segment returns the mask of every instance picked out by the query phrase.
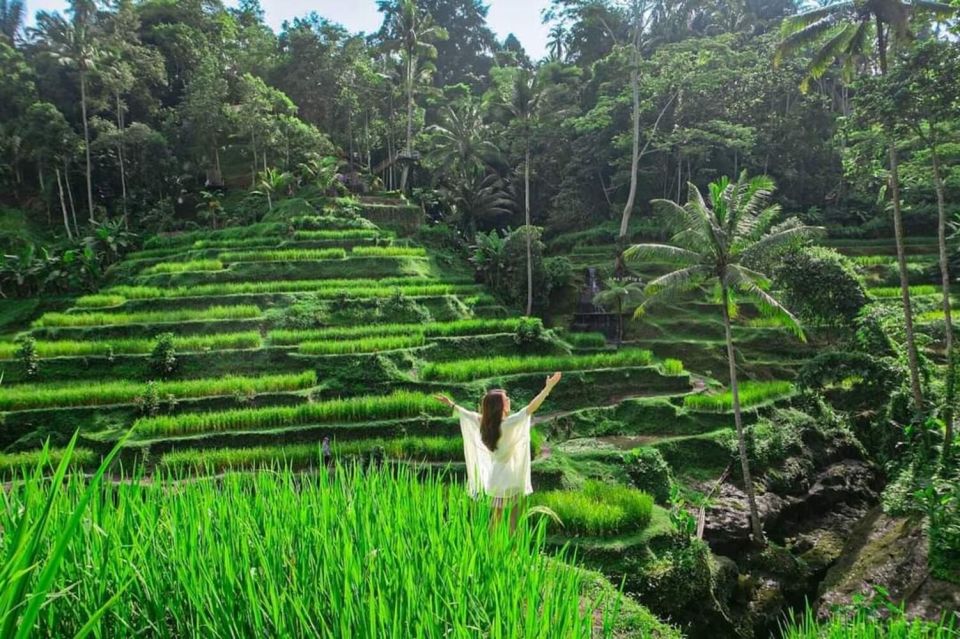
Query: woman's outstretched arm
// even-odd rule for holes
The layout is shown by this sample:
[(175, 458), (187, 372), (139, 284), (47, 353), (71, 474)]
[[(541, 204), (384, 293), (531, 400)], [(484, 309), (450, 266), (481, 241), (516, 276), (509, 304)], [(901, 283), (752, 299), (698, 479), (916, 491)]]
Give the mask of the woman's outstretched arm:
[(537, 411), (553, 389), (559, 382), (562, 376), (561, 372), (556, 372), (546, 379), (545, 388), (530, 402), (526, 408), (527, 413), (531, 415)]
[(435, 394), (434, 399), (455, 409), (466, 410), (458, 406), (454, 401), (445, 395), (441, 394)]

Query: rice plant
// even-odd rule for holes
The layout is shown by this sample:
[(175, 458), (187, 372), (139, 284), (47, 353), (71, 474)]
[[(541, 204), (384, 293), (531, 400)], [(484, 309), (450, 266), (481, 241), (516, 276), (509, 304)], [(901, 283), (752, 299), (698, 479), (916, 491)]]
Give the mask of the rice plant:
[(519, 322), (518, 318), (508, 319), (471, 319), (421, 324), (371, 324), (313, 329), (291, 330), (283, 329), (273, 330), (268, 333), (268, 339), (272, 345), (298, 345), (305, 342), (313, 342), (327, 340), (353, 340), (370, 337), (406, 336), (421, 335), (425, 337), (450, 337), (514, 332)]
[[(55, 407), (93, 406), (130, 403), (145, 395), (147, 385), (132, 381), (88, 381), (57, 384), (24, 384), (12, 386), (0, 386), (0, 411), (11, 411)], [(247, 396), (254, 394), (293, 391), (310, 388), (316, 385), (317, 379), (314, 370), (298, 374), (263, 375), (254, 377), (230, 376), (217, 378), (174, 381), (160, 381), (153, 384), (154, 391), (162, 397), (189, 398), (242, 395)]]
[(314, 230), (303, 230), (295, 232), (294, 239), (301, 241), (334, 240), (371, 239), (375, 239), (391, 237), (391, 233), (374, 229), (336, 229)]
[[(173, 483), (161, 478), (150, 483), (96, 484), (90, 490), (82, 476), (49, 483), (37, 478), (13, 486), (0, 507), (0, 526), (12, 532), (20, 520), (43, 520), (60, 538), (39, 537), (36, 551), (15, 566), (27, 568), (55, 560), (60, 571), (50, 571), (47, 586), (29, 599), (29, 616), (22, 624), (42, 637), (73, 637), (86, 627), (96, 636), (126, 639), (137, 637), (371, 637), (463, 638), (476, 636), (479, 628), (498, 628), (498, 637), (536, 639), (610, 637), (608, 613), (619, 609), (617, 595), (588, 594), (583, 574), (546, 551), (544, 527), (524, 524), (512, 534), (506, 525), (492, 526), (489, 506), (471, 499), (434, 474), (421, 478), (407, 468), (365, 472), (356, 467), (304, 477), (283, 470), (273, 473), (227, 475), (217, 482)], [(16, 546), (16, 536), (4, 536), (5, 550)], [(17, 606), (11, 626), (28, 614)], [(81, 525), (81, 515), (89, 510), (92, 525)], [(50, 494), (49, 509), (41, 497)]]
[[(872, 287), (868, 289), (868, 293), (872, 296), (879, 299), (885, 299), (900, 298), (902, 289), (898, 286), (891, 287)], [(909, 287), (910, 295), (917, 296), (936, 295), (940, 293), (940, 288), (933, 285), (918, 285)]]
[(372, 246), (354, 246), (351, 251), (352, 255), (358, 257), (427, 257), (426, 249), (421, 247), (412, 247), (390, 246), (386, 247)]
[[(108, 340), (86, 341), (62, 340), (36, 342), (38, 355), (42, 358), (65, 357), (79, 357), (150, 354), (156, 341), (145, 339), (110, 339)], [(174, 336), (173, 343), (178, 352), (201, 352), (214, 350), (248, 349), (259, 348), (262, 344), (261, 335), (255, 331), (246, 332), (200, 335)], [(0, 342), (0, 360), (9, 360), (15, 358), (18, 344), (9, 342)]]
[(563, 339), (576, 348), (605, 348), (607, 344), (606, 336), (602, 333), (596, 332), (569, 332), (564, 335)]
[[(322, 463), (320, 443), (243, 448), (189, 449), (165, 454), (160, 461), (160, 468), (180, 472), (195, 472), (202, 473), (260, 469), (274, 467), (278, 465), (299, 469), (314, 467)], [(334, 457), (365, 455), (381, 451), (390, 459), (413, 459), (435, 461), (448, 461), (461, 459), (463, 454), (462, 440), (458, 437), (403, 437), (387, 439), (381, 438), (356, 440), (331, 441), (331, 452)]]
[(0, 453), (0, 477), (8, 481), (13, 478), (21, 477), (24, 471), (34, 470), (38, 468), (55, 468), (66, 460), (69, 470), (81, 470), (95, 467), (100, 464), (101, 456), (90, 449), (82, 448), (74, 448), (68, 456), (66, 449), (42, 449), (11, 453)]
[(661, 367), (662, 372), (666, 375), (675, 376), (683, 375), (685, 372), (683, 363), (680, 359), (667, 358), (662, 362)]
[(363, 353), (368, 353), (409, 348), (421, 346), (426, 342), (423, 333), (411, 335), (380, 337), (370, 337), (352, 340), (309, 341), (299, 345), (299, 352), (306, 355), (333, 355)]
[[(739, 384), (739, 396), (741, 406), (745, 408), (757, 405), (772, 400), (783, 398), (793, 394), (795, 388), (791, 382), (783, 381), (744, 381)], [(684, 407), (694, 410), (720, 412), (732, 411), (732, 395), (730, 390), (715, 394), (701, 393), (684, 396)]]
[(188, 246), (198, 241), (234, 240), (238, 239), (282, 236), (288, 232), (289, 228), (286, 224), (278, 223), (262, 223), (238, 227), (234, 227), (215, 231), (205, 230), (169, 235), (157, 235), (150, 238), (144, 243), (144, 249), (160, 249), (164, 248)]
[(653, 506), (653, 498), (644, 492), (628, 487), (591, 480), (586, 482), (582, 490), (558, 490), (535, 493), (532, 498), (534, 504), (548, 508), (556, 514), (560, 522), (548, 522), (553, 531), (568, 535), (590, 535), (594, 536), (642, 531), (651, 521)]
[(882, 615), (870, 610), (859, 610), (847, 615), (841, 611), (825, 620), (818, 619), (816, 613), (808, 607), (803, 613), (797, 614), (791, 611), (780, 635), (784, 639), (957, 639), (960, 633), (956, 620), (946, 616), (937, 624), (917, 618), (911, 619), (906, 617), (902, 610), (889, 606)]
[(611, 353), (602, 353), (572, 356), (494, 357), (427, 364), (420, 371), (421, 378), (425, 380), (443, 380), (460, 382), (502, 375), (550, 371), (568, 371), (649, 365), (652, 361), (651, 351), (638, 349), (629, 349)]
[(221, 260), (195, 260), (180, 262), (162, 262), (149, 267), (142, 271), (143, 275), (167, 274), (203, 271), (219, 271), (224, 269), (224, 265)]
[(81, 308), (103, 308), (114, 307), (122, 305), (127, 301), (124, 296), (113, 294), (94, 294), (80, 297), (75, 302), (76, 307)]
[(84, 327), (118, 325), (176, 323), (188, 321), (202, 321), (256, 319), (263, 315), (259, 307), (252, 305), (237, 305), (235, 306), (214, 306), (204, 309), (179, 309), (124, 313), (46, 313), (33, 323), (33, 327)]
[(411, 418), (423, 415), (434, 416), (449, 416), (449, 409), (429, 395), (397, 390), (392, 395), (355, 397), (293, 406), (271, 407), (257, 409), (183, 414), (142, 418), (134, 423), (134, 433), (141, 438), (182, 436), (226, 431), (272, 429), (311, 424), (360, 422)]
[(316, 298), (327, 299), (343, 298), (352, 299), (368, 299), (395, 295), (397, 291), (410, 296), (468, 295), (478, 291), (478, 285), (440, 282), (421, 277), (397, 277), (380, 279), (283, 280), (255, 282), (215, 283), (184, 287), (116, 286), (109, 289), (110, 293), (129, 299), (155, 299), (191, 297), (204, 297), (249, 294), (298, 293), (314, 293)]
[(341, 248), (325, 248), (323, 249), (280, 249), (253, 251), (229, 251), (221, 252), (218, 256), (220, 260), (230, 263), (241, 262), (272, 262), (305, 261), (340, 260), (346, 258), (346, 251)]

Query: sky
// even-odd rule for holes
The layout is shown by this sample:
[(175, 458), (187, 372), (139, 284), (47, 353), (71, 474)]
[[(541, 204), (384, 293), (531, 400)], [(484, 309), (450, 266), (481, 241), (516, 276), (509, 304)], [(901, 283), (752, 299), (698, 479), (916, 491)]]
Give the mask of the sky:
[[(284, 21), (315, 11), (320, 15), (343, 25), (351, 31), (371, 33), (379, 28), (381, 20), (374, 0), (260, 0), (266, 15), (266, 20), (275, 31), (279, 31)], [(488, 24), (502, 41), (510, 32), (518, 38), (529, 55), (535, 59), (546, 55), (548, 27), (541, 23), (541, 11), (548, 5), (550, 0), (485, 0), (489, 5)], [(30, 25), (36, 12), (42, 10), (63, 10), (67, 4), (65, 0), (25, 0)], [(236, 5), (236, 1), (224, 0), (228, 6)]]

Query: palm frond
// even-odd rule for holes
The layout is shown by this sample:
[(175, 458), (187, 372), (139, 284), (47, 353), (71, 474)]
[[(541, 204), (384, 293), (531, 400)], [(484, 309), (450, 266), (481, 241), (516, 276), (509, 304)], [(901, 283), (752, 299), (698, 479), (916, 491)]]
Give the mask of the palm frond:
[(709, 274), (706, 268), (702, 265), (696, 264), (671, 272), (659, 277), (648, 283), (643, 292), (650, 298), (670, 298), (695, 289)]
[(804, 47), (817, 42), (836, 27), (839, 21), (840, 14), (834, 13), (824, 17), (793, 32), (786, 36), (779, 44), (774, 55), (774, 63), (775, 67), (779, 66), (784, 57)]
[(836, 19), (840, 14), (847, 13), (853, 9), (854, 2), (840, 2), (801, 13), (784, 19), (781, 25), (781, 37), (785, 38), (804, 29), (826, 18), (832, 18)]
[(955, 6), (948, 4), (939, 2), (935, 2), (927, 0), (914, 0), (908, 3), (913, 12), (924, 12), (932, 14), (936, 19), (947, 19), (957, 17), (960, 10)]
[(624, 251), (624, 258), (629, 261), (634, 262), (646, 259), (659, 261), (674, 264), (692, 264), (700, 261), (701, 257), (698, 253), (680, 247), (663, 244), (649, 243), (642, 243), (631, 246)]
[(740, 291), (751, 298), (765, 316), (774, 317), (780, 320), (802, 341), (807, 341), (801, 323), (791, 312), (769, 293), (764, 288), (769, 284), (763, 275), (739, 265), (733, 265), (728, 268), (728, 285)]
[(779, 249), (799, 240), (809, 240), (826, 234), (825, 228), (802, 225), (796, 218), (792, 218), (793, 224), (764, 236), (745, 249), (741, 254), (741, 259), (747, 261), (754, 260), (765, 254)]

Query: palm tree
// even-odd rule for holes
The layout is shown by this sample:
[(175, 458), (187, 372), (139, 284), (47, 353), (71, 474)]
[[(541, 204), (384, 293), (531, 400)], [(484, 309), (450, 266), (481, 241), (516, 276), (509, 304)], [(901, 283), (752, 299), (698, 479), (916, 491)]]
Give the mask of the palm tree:
[(556, 24), (549, 30), (549, 41), (547, 45), (552, 59), (562, 63), (563, 55), (567, 34), (566, 30), (563, 24)]
[(454, 106), (443, 107), (440, 115), (441, 124), (431, 126), (429, 130), (433, 135), (433, 148), (429, 156), (439, 175), (461, 181), (466, 180), (473, 170), (485, 168), (500, 153), (495, 145), (484, 137), (488, 130), (483, 121), (479, 106), (471, 101)]
[[(499, 107), (506, 111), (514, 124), (519, 127), (524, 151), (524, 203), (525, 223), (526, 227), (531, 227), (530, 194), (530, 171), (533, 130), (540, 112), (546, 91), (540, 75), (525, 68), (516, 67), (507, 96), (500, 96)], [(531, 234), (527, 233), (527, 295), (526, 316), (531, 315), (533, 306), (533, 287)]]
[(11, 46), (15, 44), (24, 21), (24, 4), (22, 0), (0, 0), (0, 37), (6, 38)]
[(63, 65), (77, 70), (80, 84), (82, 120), (84, 135), (86, 163), (86, 182), (89, 218), (91, 222), (95, 222), (92, 184), (92, 167), (89, 130), (87, 84), (88, 75), (94, 68), (98, 53), (92, 28), (96, 12), (95, 3), (89, 0), (72, 0), (70, 11), (73, 15), (69, 21), (58, 13), (39, 12), (37, 16), (37, 25), (32, 31), (44, 40), (46, 52)]
[[(786, 19), (782, 27), (782, 39), (775, 56), (775, 65), (785, 56), (810, 45), (820, 46), (808, 65), (807, 76), (800, 87), (805, 91), (809, 84), (809, 80), (821, 77), (836, 60), (841, 60), (848, 75), (852, 74), (857, 61), (868, 57), (873, 45), (870, 41), (871, 29), (874, 35), (880, 73), (886, 76), (888, 69), (887, 57), (890, 38), (904, 42), (912, 37), (911, 24), (924, 14), (937, 18), (956, 15), (956, 9), (946, 4), (924, 0), (849, 0), (827, 5)], [(889, 179), (894, 221), (894, 230), (905, 324), (905, 333), (913, 399), (918, 410), (923, 404), (917, 349), (914, 332), (904, 240), (900, 194), (899, 164), (895, 136), (888, 130)]]
[(605, 309), (613, 309), (617, 315), (617, 346), (623, 345), (623, 317), (625, 312), (640, 305), (643, 300), (643, 287), (639, 282), (627, 280), (622, 278), (608, 278), (604, 284), (605, 288), (594, 296), (593, 303)]
[(487, 219), (498, 216), (512, 215), (514, 203), (503, 180), (494, 172), (479, 168), (474, 168), (461, 180), (452, 187), (444, 190), (449, 200), (462, 228), (471, 234), (476, 230), (477, 220)]
[(677, 265), (677, 269), (648, 283), (644, 290), (647, 300), (636, 309), (635, 317), (641, 316), (652, 302), (711, 283), (718, 287), (726, 341), (732, 400), (742, 474), (749, 507), (751, 525), (755, 542), (762, 544), (764, 540), (749, 464), (742, 421), (731, 320), (737, 309), (737, 293), (757, 304), (764, 312), (780, 317), (803, 340), (803, 332), (796, 318), (769, 292), (769, 278), (752, 268), (758, 260), (791, 243), (812, 236), (819, 229), (802, 225), (794, 219), (771, 228), (780, 211), (779, 206), (768, 204), (775, 185), (767, 176), (748, 178), (744, 171), (736, 183), (725, 177), (710, 185), (707, 200), (693, 183), (689, 185), (688, 203), (683, 206), (668, 200), (654, 200), (653, 205), (665, 213), (665, 221), (674, 233), (670, 244), (636, 244), (623, 253), (627, 260), (651, 259)]
[(413, 120), (415, 105), (415, 90), (419, 80), (433, 73), (433, 64), (428, 62), (436, 58), (437, 51), (430, 41), (447, 39), (446, 30), (434, 23), (430, 15), (419, 8), (415, 0), (400, 0), (395, 4), (388, 1), (380, 0), (380, 10), (388, 13), (386, 26), (391, 36), (386, 42), (387, 47), (400, 52), (403, 65), (403, 85), (406, 96), (406, 131), (405, 154), (408, 159), (403, 165), (400, 189), (405, 192), (409, 173), (409, 160), (412, 156)]

